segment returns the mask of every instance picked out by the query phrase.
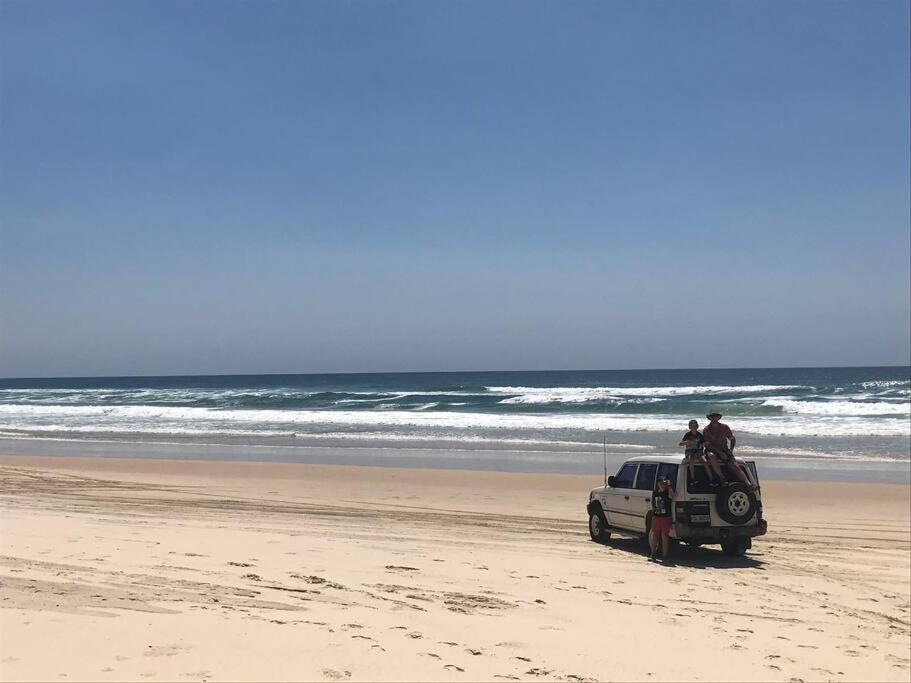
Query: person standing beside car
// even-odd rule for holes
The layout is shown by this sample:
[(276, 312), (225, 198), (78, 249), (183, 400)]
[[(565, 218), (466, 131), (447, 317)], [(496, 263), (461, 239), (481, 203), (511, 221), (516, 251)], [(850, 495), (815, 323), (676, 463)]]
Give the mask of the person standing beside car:
[(650, 559), (657, 559), (658, 546), (661, 546), (662, 557), (667, 561), (670, 542), (669, 534), (672, 522), (671, 513), (671, 502), (677, 496), (668, 478), (660, 478), (656, 483), (656, 487), (651, 498), (652, 514), (651, 527), (649, 538), (651, 553)]

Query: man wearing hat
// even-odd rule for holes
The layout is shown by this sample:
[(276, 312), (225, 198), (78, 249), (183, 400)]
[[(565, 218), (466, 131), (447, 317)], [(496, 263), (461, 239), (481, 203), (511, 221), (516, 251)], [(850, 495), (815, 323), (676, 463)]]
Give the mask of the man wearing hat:
[(757, 489), (734, 458), (733, 451), (736, 443), (736, 439), (730, 427), (720, 422), (722, 414), (716, 411), (711, 411), (706, 416), (710, 423), (703, 429), (703, 436), (706, 450), (715, 456), (721, 465), (729, 465), (729, 469), (747, 486), (752, 490)]

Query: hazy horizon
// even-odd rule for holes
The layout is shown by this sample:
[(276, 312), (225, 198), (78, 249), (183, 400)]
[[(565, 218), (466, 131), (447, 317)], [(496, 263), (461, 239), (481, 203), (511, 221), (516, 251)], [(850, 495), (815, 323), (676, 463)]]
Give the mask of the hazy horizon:
[(4, 0), (0, 13), (0, 377), (66, 377), (393, 372), (538, 371), (566, 368), (652, 369), (911, 366), (911, 19), (907, 2), (615, 4), (496, 3), (146, 2)]
[(180, 375), (103, 375), (89, 376), (81, 375), (41, 376), (2, 376), (0, 380), (58, 380), (99, 379), (136, 379), (151, 378), (155, 379), (205, 377), (245, 377), (343, 375), (445, 374), (464, 374), (558, 373), (663, 372), (687, 372), (739, 370), (773, 370), (806, 369), (820, 370), (831, 369), (887, 369), (906, 368), (911, 370), (911, 365), (875, 365), (812, 366), (744, 367), (685, 367), (646, 368), (573, 368), (523, 369), (507, 370), (485, 369), (436, 370), (368, 371), (356, 372), (350, 371), (328, 372), (276, 372), (256, 373), (250, 372), (202, 374), (193, 373)]

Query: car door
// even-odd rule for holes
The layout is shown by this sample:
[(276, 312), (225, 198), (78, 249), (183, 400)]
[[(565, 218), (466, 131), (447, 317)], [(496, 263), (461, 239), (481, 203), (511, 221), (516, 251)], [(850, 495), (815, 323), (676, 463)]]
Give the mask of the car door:
[(645, 518), (651, 507), (651, 498), (654, 491), (658, 467), (658, 463), (642, 463), (639, 467), (635, 483), (635, 489), (629, 500), (629, 512), (632, 518), (634, 515), (637, 531), (645, 532)]
[(635, 517), (630, 515), (629, 497), (635, 492), (634, 486), (638, 463), (625, 463), (613, 479), (614, 485), (608, 488), (606, 496), (607, 504), (606, 514), (609, 525), (626, 529), (636, 530)]

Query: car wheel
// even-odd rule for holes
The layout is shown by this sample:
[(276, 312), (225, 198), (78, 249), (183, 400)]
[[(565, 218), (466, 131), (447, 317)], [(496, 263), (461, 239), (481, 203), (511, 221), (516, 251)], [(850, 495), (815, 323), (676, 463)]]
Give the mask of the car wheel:
[(590, 513), (589, 524), (589, 529), (592, 540), (599, 542), (604, 542), (610, 538), (610, 534), (606, 528), (607, 524), (602, 512), (596, 510)]
[(756, 512), (757, 502), (755, 496), (746, 485), (740, 482), (735, 482), (724, 485), (716, 496), (716, 508), (719, 515), (723, 520), (731, 524), (744, 524), (750, 520)]
[(749, 546), (747, 538), (736, 538), (734, 539), (728, 539), (721, 542), (722, 549), (725, 554), (731, 556), (743, 556)]

